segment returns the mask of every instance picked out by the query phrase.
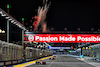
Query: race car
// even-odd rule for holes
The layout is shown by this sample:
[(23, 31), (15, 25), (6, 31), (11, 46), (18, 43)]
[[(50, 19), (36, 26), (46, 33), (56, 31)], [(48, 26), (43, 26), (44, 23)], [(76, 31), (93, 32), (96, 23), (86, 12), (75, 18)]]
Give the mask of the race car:
[(45, 62), (41, 60), (37, 60), (36, 63), (37, 64), (46, 65), (46, 62)]
[(55, 57), (52, 57), (48, 59), (55, 60)]

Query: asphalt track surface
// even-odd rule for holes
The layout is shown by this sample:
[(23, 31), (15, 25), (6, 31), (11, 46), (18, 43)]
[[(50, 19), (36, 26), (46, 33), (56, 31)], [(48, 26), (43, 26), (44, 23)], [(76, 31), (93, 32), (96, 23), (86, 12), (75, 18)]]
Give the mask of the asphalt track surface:
[(38, 65), (34, 64), (26, 67), (95, 67), (93, 66), (88, 64), (75, 58), (67, 56), (57, 56), (56, 55), (55, 60), (51, 60), (47, 59), (43, 61), (46, 61), (46, 65)]

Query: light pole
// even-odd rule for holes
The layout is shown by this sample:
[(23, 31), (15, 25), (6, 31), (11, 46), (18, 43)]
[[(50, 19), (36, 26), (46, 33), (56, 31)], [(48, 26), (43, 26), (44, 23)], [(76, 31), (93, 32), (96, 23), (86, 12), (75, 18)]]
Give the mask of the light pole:
[[(22, 30), (22, 46), (24, 46), (24, 45), (23, 41), (24, 43), (23, 39), (24, 35), (24, 30)], [(22, 18), (22, 23), (24, 26), (24, 18)]]
[[(9, 42), (9, 20), (7, 20), (7, 42)], [(7, 11), (9, 15), (9, 4), (7, 4)]]
[[(26, 51), (25, 53), (26, 43), (25, 45), (23, 40), (24, 34), (24, 30), (22, 30), (22, 46), (24, 47), (23, 50), (24, 48), (23, 53), (23, 60), (25, 63), (26, 59)], [(24, 26), (24, 18), (22, 18), (22, 23)]]

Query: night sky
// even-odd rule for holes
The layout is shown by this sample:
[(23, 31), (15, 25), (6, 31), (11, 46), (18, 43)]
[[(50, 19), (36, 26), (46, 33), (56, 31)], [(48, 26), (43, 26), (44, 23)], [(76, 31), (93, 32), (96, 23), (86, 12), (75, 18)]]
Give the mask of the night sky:
[[(51, 5), (49, 10), (47, 14), (47, 25), (49, 28), (54, 27), (55, 30), (58, 31), (63, 31), (63, 30), (65, 27), (68, 28), (69, 31), (75, 31), (78, 29), (76, 28), (81, 28), (82, 31), (90, 31), (91, 28), (95, 28), (95, 30), (100, 29), (100, 25), (99, 27), (100, 21), (100, 4), (99, 0), (90, 1), (86, 1), (78, 0), (73, 1), (69, 0), (71, 1), (59, 0), (49, 0), (51, 1)], [(29, 26), (32, 25), (32, 22), (29, 21), (33, 18), (31, 17), (34, 17), (36, 15), (36, 11), (35, 10), (39, 7), (37, 6), (41, 6), (42, 4), (42, 0), (0, 0), (0, 8), (1, 8), (6, 11), (7, 11), (5, 7), (6, 7), (6, 4), (10, 4), (11, 6), (10, 11), (10, 15), (14, 17), (16, 19), (21, 22), (21, 18), (24, 17), (25, 19), (25, 23), (29, 23)]]

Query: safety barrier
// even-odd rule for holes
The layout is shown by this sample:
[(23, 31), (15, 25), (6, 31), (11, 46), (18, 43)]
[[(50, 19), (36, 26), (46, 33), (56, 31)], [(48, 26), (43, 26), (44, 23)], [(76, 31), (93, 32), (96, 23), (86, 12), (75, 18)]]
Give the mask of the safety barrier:
[(26, 47), (24, 51), (24, 49), (23, 46), (11, 43), (6, 42), (4, 41), (0, 41), (0, 66), (4, 66), (7, 65), (20, 63), (24, 61), (24, 62), (29, 61), (36, 59), (40, 59), (39, 58), (52, 55), (49, 51), (39, 49), (30, 47)]

